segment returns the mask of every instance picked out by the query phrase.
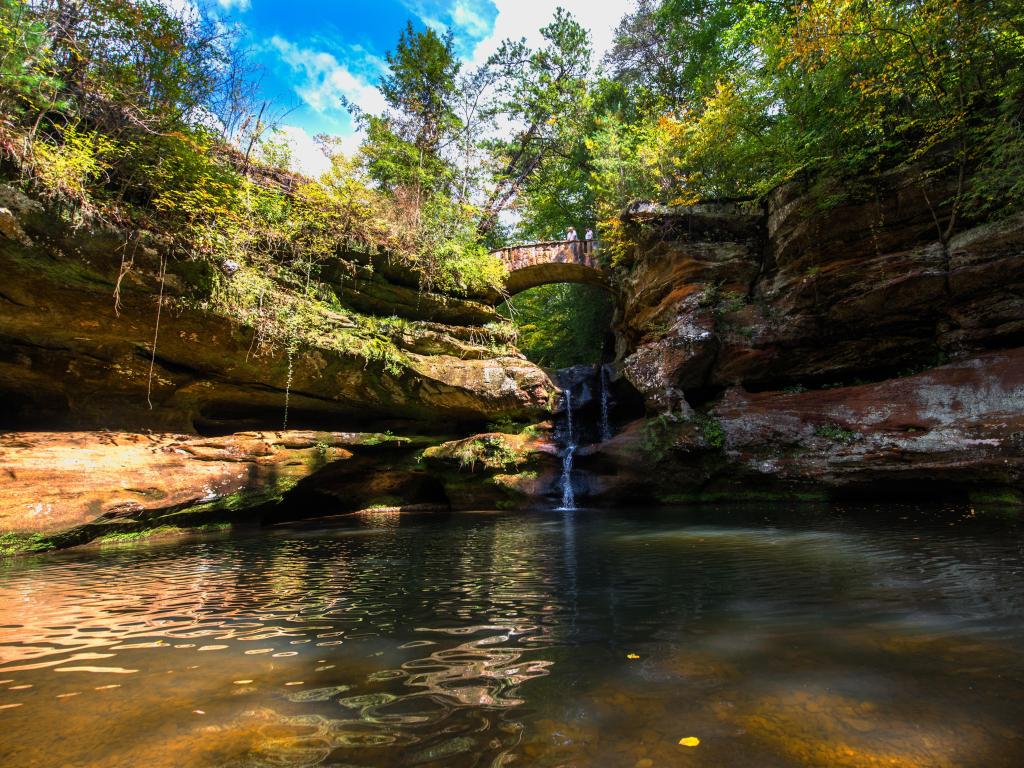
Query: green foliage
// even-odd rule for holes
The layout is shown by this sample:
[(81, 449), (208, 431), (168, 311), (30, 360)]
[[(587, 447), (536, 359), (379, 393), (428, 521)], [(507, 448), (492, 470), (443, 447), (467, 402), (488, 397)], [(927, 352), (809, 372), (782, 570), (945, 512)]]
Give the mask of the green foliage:
[(46, 26), (32, 11), (27, 0), (0, 0), (0, 99), (0, 115), (22, 116), (31, 115), (44, 107), (57, 108), (66, 108), (66, 104), (58, 101), (61, 83), (54, 73), (53, 54), (46, 31)]
[(816, 426), (814, 433), (818, 436), (825, 438), (838, 443), (847, 444), (851, 444), (860, 438), (860, 434), (855, 431), (850, 430), (833, 423)]
[[(200, 130), (191, 133), (175, 132), (155, 138), (138, 147), (132, 158), (141, 172), (140, 189), (155, 210), (177, 223), (199, 227), (212, 226), (219, 231), (223, 222), (234, 220), (242, 203), (242, 181), (232, 169), (215, 161), (211, 155), (212, 143), (210, 137)], [(195, 240), (197, 251), (212, 254), (216, 247), (203, 239), (216, 235), (197, 231), (187, 234)]]
[(721, 448), (725, 445), (726, 433), (720, 421), (712, 415), (708, 413), (694, 415), (692, 421), (696, 426), (705, 444), (713, 448)]
[(703, 198), (761, 195), (783, 180), (816, 171), (840, 178), (924, 159), (929, 169), (920, 183), (937, 174), (961, 176), (952, 198), (933, 201), (945, 208), (942, 237), (948, 237), (962, 209), (989, 214), (1023, 201), (1020, 174), (1024, 145), (1019, 118), (1024, 102), (1022, 83), (1024, 8), (1019, 3), (924, 0), (888, 0), (872, 3), (803, 0), (793, 5), (739, 0), (646, 0), (622, 23), (609, 61), (615, 84), (604, 86), (606, 113), (591, 140), (594, 156), (604, 158), (594, 175), (603, 230), (630, 196), (657, 189), (657, 199), (683, 204)]
[[(480, 225), (481, 232), (488, 232), (497, 224), (498, 216), (531, 179), (547, 179), (551, 182), (534, 181), (526, 196), (528, 229), (546, 228), (562, 233), (568, 224), (581, 224), (591, 220), (563, 220), (560, 225), (551, 220), (551, 211), (563, 208), (562, 215), (581, 215), (577, 205), (560, 206), (557, 201), (571, 199), (582, 159), (580, 152), (589, 115), (588, 83), (590, 48), (586, 30), (565, 11), (558, 7), (551, 23), (540, 29), (544, 43), (538, 49), (530, 49), (524, 41), (505, 40), (484, 66), (484, 78), (493, 83), (496, 96), (484, 111), (490, 119), (499, 118), (512, 129), (506, 134), (496, 136), (485, 143), (494, 170)], [(585, 193), (579, 185), (575, 191)]]
[(425, 290), (437, 290), (461, 296), (501, 291), (508, 271), (499, 259), (491, 255), (480, 242), (475, 226), (475, 210), (470, 206), (455, 202), (442, 195), (435, 195), (424, 209), (422, 226), (419, 237), (419, 253), (417, 261), (422, 276), (421, 284)]
[(500, 437), (493, 435), (488, 435), (462, 443), (455, 451), (460, 463), (460, 468), (468, 468), (472, 471), (479, 463), (484, 469), (499, 470), (516, 467), (523, 462), (525, 457)]
[(63, 130), (60, 143), (40, 139), (33, 142), (35, 180), (48, 196), (82, 205), (88, 201), (90, 188), (94, 183), (103, 178), (111, 167), (110, 161), (123, 151), (111, 138), (94, 131), (82, 131), (72, 124)]
[(395, 120), (401, 138), (427, 154), (434, 155), (443, 139), (459, 129), (460, 122), (452, 107), (452, 101), (456, 91), (456, 79), (460, 66), (454, 52), (453, 35), (450, 31), (441, 37), (431, 28), (416, 33), (410, 21), (401, 34), (395, 51), (386, 54), (390, 72), (381, 79), (380, 88), (389, 106), (401, 116)]
[(575, 284), (553, 284), (530, 289), (511, 298), (498, 309), (515, 322), (518, 332), (518, 346), (529, 359), (541, 365), (553, 368), (562, 368), (577, 364), (600, 362), (605, 340), (610, 328), (612, 312), (612, 304), (607, 292), (590, 286)]
[(258, 151), (257, 158), (263, 165), (276, 169), (290, 169), (293, 161), (293, 151), (286, 135), (279, 129), (275, 129), (258, 141)]

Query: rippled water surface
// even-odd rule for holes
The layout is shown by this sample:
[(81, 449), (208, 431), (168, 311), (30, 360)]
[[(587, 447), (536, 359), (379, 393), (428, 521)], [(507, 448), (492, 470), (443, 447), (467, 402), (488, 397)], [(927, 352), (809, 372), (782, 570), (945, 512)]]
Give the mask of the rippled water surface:
[(1014, 523), (890, 510), (607, 512), (471, 513), (440, 517), (361, 516), (329, 529), (281, 529), (254, 535), (98, 548), (0, 563), (0, 767), (27, 767), (486, 766), (1024, 766), (1024, 536)]

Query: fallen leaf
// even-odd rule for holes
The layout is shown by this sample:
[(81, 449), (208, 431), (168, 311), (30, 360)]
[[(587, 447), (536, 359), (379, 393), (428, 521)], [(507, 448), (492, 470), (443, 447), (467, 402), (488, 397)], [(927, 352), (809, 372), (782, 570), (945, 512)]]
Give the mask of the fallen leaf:
[(630, 654), (627, 654), (626, 658), (632, 660), (636, 660), (640, 658), (641, 657), (637, 654), (633, 653), (628, 653)]
[(699, 745), (700, 741), (698, 737), (688, 736), (690, 737), (685, 737), (679, 740), (679, 745), (684, 746), (691, 747), (695, 747)]

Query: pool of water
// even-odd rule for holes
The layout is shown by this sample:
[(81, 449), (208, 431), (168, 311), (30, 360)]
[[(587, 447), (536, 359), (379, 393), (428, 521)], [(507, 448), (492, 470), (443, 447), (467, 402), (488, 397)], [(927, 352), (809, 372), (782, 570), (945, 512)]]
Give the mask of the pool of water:
[(1016, 523), (982, 520), (969, 510), (942, 513), (903, 509), (765, 509), (652, 512), (643, 510), (457, 514), (439, 517), (363, 514), (330, 528), (283, 528), (250, 535), (85, 549), (0, 563), (0, 764), (6, 768), (73, 767), (462, 766), (986, 766), (1024, 766), (1024, 534)]

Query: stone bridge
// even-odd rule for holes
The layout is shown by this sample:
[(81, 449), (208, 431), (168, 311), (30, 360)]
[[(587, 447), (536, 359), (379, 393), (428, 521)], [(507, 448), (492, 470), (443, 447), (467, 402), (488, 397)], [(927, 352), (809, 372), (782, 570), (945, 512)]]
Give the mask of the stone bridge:
[(608, 275), (606, 270), (599, 265), (596, 256), (597, 249), (593, 241), (549, 241), (505, 248), (492, 252), (505, 264), (509, 273), (506, 285), (507, 294), (512, 295), (536, 286), (553, 283), (568, 282), (580, 283), (608, 288)]

